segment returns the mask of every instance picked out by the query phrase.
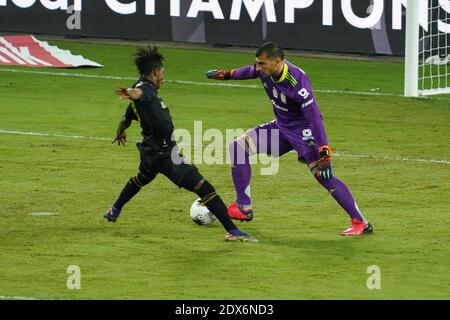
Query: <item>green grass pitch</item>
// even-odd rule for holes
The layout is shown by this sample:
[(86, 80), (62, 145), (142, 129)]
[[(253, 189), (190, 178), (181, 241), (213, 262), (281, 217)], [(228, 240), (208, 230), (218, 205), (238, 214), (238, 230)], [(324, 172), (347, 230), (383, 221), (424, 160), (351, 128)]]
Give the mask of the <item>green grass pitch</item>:
[[(162, 175), (144, 189), (125, 207), (117, 224), (107, 224), (102, 217), (131, 175), (137, 174), (138, 153), (132, 141), (124, 148), (111, 144), (117, 124), (127, 105), (114, 96), (113, 89), (120, 85), (129, 85), (134, 81), (17, 73), (0, 71), (0, 283), (0, 296), (77, 299), (450, 299), (450, 293), (450, 163), (450, 98), (410, 99), (402, 98), (403, 64), (390, 62), (350, 61), (287, 56), (309, 73), (324, 119), (331, 146), (338, 155), (334, 157), (334, 174), (348, 185), (365, 215), (374, 224), (374, 235), (346, 239), (338, 234), (349, 225), (348, 216), (313, 178), (305, 166), (297, 162), (295, 153), (281, 157), (279, 173), (274, 176), (261, 176), (258, 165), (253, 166), (252, 191), (256, 219), (250, 223), (237, 225), (260, 240), (259, 244), (225, 243), (222, 226), (201, 227), (191, 222), (188, 210), (196, 195), (178, 189)], [(169, 81), (159, 92), (171, 111), (176, 127), (193, 130), (195, 121), (203, 120), (203, 129), (250, 128), (273, 119), (272, 107), (261, 88), (240, 88), (182, 84)], [(205, 82), (204, 71), (217, 67), (229, 68), (252, 64), (255, 56), (249, 53), (162, 48), (166, 58), (166, 79)], [(136, 77), (132, 60), (133, 46), (52, 41), (52, 43), (105, 65), (104, 69), (60, 70), (38, 70), (42, 71)], [(199, 163), (198, 167), (227, 203), (235, 199), (229, 165), (208, 165)], [(69, 290), (66, 285), (69, 265), (78, 265), (81, 271), (81, 290)], [(367, 288), (368, 266), (380, 267), (382, 288), (371, 290)], [(130, 140), (138, 140), (140, 131), (136, 122), (128, 131)], [(46, 137), (5, 132), (15, 131), (51, 134)], [(78, 139), (66, 136), (104, 137), (112, 140)], [(32, 216), (32, 212), (56, 212), (55, 216)], [(362, 95), (349, 92), (383, 93), (393, 95)], [(255, 80), (235, 84), (259, 84)]]

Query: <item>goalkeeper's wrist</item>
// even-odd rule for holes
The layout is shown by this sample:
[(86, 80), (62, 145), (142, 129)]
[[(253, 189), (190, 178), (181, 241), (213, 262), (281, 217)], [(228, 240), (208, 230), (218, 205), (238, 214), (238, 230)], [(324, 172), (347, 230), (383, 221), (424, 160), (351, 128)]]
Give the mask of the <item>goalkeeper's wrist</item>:
[(233, 68), (232, 70), (226, 71), (225, 75), (224, 76), (223, 80), (229, 80), (233, 79), (233, 76), (235, 71)]
[(325, 158), (331, 158), (332, 152), (331, 148), (327, 145), (323, 145), (319, 147), (319, 156), (321, 159)]

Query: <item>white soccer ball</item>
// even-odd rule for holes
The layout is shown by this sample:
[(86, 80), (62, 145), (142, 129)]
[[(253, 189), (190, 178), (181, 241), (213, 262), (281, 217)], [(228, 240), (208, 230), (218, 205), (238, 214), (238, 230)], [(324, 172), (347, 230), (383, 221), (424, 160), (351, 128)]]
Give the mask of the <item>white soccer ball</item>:
[(190, 209), (190, 215), (192, 220), (199, 225), (209, 225), (213, 223), (217, 218), (210, 212), (208, 208), (201, 203), (201, 199), (200, 198), (196, 200), (195, 200)]

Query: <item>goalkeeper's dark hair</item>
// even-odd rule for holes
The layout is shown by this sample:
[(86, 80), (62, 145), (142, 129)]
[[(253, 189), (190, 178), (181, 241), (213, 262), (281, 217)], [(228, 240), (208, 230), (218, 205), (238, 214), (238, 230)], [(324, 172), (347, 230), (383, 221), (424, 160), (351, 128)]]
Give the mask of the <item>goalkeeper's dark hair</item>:
[(284, 52), (282, 48), (276, 43), (272, 42), (265, 42), (261, 47), (257, 49), (256, 53), (256, 57), (257, 57), (261, 56), (264, 52), (266, 54), (268, 58), (272, 59), (273, 58), (277, 58), (284, 59)]
[(154, 70), (161, 69), (163, 66), (164, 57), (159, 51), (157, 47), (148, 45), (146, 46), (137, 48), (137, 52), (134, 55), (134, 61), (137, 68), (141, 76), (142, 75), (147, 75)]

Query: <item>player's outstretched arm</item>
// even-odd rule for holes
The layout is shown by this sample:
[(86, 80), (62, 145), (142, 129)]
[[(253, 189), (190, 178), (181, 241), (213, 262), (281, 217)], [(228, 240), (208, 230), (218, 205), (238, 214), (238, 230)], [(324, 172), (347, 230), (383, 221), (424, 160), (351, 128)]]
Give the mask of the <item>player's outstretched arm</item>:
[(213, 69), (215, 70), (211, 70), (207, 71), (206, 75), (208, 79), (221, 80), (229, 80), (233, 79), (232, 75), (233, 77), (234, 70), (227, 71), (225, 70), (221, 70)]
[(258, 74), (254, 66), (247, 66), (241, 68), (229, 70), (230, 71), (224, 70), (215, 69), (207, 71), (206, 75), (208, 79), (223, 80), (241, 80), (254, 79), (258, 77)]
[(141, 98), (143, 94), (143, 92), (141, 89), (137, 88), (131, 88), (119, 87), (115, 89), (115, 93), (119, 96), (119, 99), (126, 99), (137, 100)]

